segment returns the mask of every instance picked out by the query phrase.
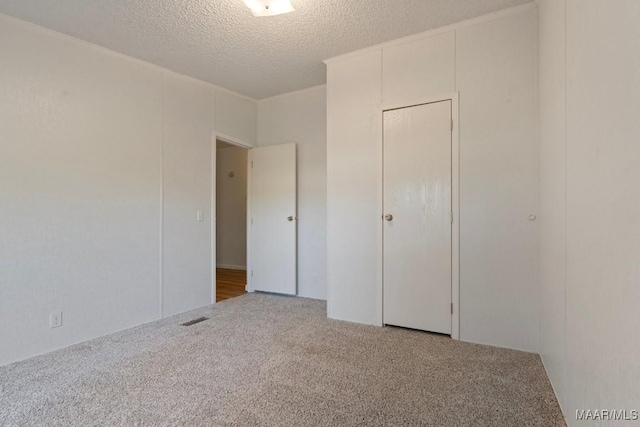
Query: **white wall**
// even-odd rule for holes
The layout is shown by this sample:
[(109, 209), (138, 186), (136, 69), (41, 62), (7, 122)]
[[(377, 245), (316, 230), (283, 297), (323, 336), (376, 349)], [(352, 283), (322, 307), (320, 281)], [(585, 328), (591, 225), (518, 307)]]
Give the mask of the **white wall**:
[(565, 199), (566, 189), (565, 144), (566, 119), (565, 112), (566, 104), (565, 93), (566, 89), (565, 72), (565, 9), (564, 0), (539, 2), (539, 30), (540, 62), (539, 66), (540, 92), (540, 188), (541, 196), (540, 227), (540, 353), (561, 405), (565, 391), (565, 298), (566, 262), (565, 243), (566, 227), (565, 220), (566, 212)]
[[(226, 147), (217, 150), (216, 160), (217, 164), (216, 172), (217, 178), (216, 183), (217, 187), (216, 198), (216, 260), (217, 266), (223, 268), (246, 269), (247, 233), (247, 172), (248, 150), (236, 147)], [(233, 177), (229, 176), (230, 172), (234, 173)]]
[[(1, 125), (0, 187), (0, 359), (1, 364), (158, 318), (159, 313), (159, 293), (160, 199), (162, 124), (162, 75), (143, 65), (109, 57), (87, 45), (75, 44), (0, 16), (0, 119)], [(49, 330), (49, 312), (63, 310), (64, 327)]]
[[(211, 303), (212, 262), (211, 231), (212, 218), (211, 211), (212, 153), (213, 101), (211, 88), (197, 82), (184, 79), (165, 72), (163, 98), (164, 111), (163, 142), (163, 252), (162, 315), (167, 316)], [(197, 210), (204, 211), (204, 222), (195, 221)]]
[(460, 99), (460, 337), (464, 340), (532, 351), (538, 351), (538, 222), (528, 220), (530, 214), (537, 215), (539, 206), (537, 46), (537, 10), (533, 8), (524, 12), (459, 29), (456, 33), (456, 81)]
[[(211, 249), (211, 129), (222, 128), (238, 138), (250, 139), (255, 120), (254, 101), (83, 42), (0, 14), (0, 204), (0, 365), (32, 356), (210, 303), (212, 262)], [(63, 310), (63, 327), (49, 329), (49, 313)], [(214, 119), (213, 105), (220, 107), (239, 104), (248, 108), (225, 111)], [(205, 222), (196, 222), (195, 211), (205, 211)]]
[[(637, 263), (640, 258), (640, 202), (636, 196), (640, 174), (639, 122), (637, 118), (640, 106), (640, 28), (636, 23), (640, 12), (640, 3), (633, 0), (623, 0), (611, 3), (594, 0), (540, 1), (541, 18), (541, 87), (542, 173), (558, 179), (558, 188), (543, 180), (542, 199), (550, 216), (542, 224), (542, 272), (543, 286), (541, 336), (542, 356), (570, 426), (581, 424), (574, 419), (576, 409), (637, 409), (640, 401), (640, 338), (637, 333), (640, 323), (640, 270)], [(566, 253), (566, 262), (562, 263), (552, 257)], [(566, 120), (561, 108), (566, 105)]]
[(382, 69), (383, 67), (382, 98), (383, 104), (412, 103), (418, 98), (427, 97), (437, 94), (442, 94), (456, 91), (456, 30), (450, 30), (442, 33), (387, 47), (382, 50), (383, 54)]
[(381, 318), (381, 195), (382, 173), (381, 106), (391, 103), (414, 103), (422, 98), (460, 91), (460, 336), (463, 340), (533, 351), (538, 350), (538, 254), (537, 223), (528, 220), (529, 214), (538, 214), (538, 162), (537, 11), (533, 3), (490, 16), (376, 47), (328, 61), (328, 99), (329, 315), (335, 318), (378, 325)]
[(214, 91), (215, 105), (215, 114), (214, 118), (215, 130), (218, 135), (230, 140), (241, 143), (245, 146), (254, 146), (256, 138), (256, 121), (257, 107), (256, 102), (250, 99), (236, 95), (225, 90), (217, 89)]
[(381, 202), (382, 192), (382, 114), (377, 112), (381, 103), (382, 83), (382, 52), (375, 51), (329, 65), (327, 71), (327, 175), (328, 197), (328, 315), (332, 318), (376, 325), (380, 316), (381, 300), (380, 285), (382, 278), (381, 256), (382, 252)]
[(327, 283), (326, 195), (326, 86), (321, 86), (258, 101), (257, 146), (266, 146), (276, 144), (297, 143), (298, 202), (298, 295), (311, 298), (326, 299), (327, 293)]

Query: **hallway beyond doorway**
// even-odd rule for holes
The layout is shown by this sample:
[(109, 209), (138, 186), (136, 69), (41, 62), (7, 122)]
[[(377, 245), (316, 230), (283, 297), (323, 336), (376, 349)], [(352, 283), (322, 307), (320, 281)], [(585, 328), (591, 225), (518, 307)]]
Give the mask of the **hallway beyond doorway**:
[(216, 302), (239, 296), (247, 293), (245, 287), (247, 283), (246, 271), (242, 270), (237, 270), (217, 268), (216, 271)]

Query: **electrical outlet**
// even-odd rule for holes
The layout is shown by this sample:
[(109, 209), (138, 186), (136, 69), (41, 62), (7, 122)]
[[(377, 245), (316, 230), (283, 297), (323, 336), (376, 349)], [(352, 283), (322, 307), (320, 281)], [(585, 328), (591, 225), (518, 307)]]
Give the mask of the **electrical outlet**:
[(204, 211), (198, 210), (197, 209), (196, 216), (196, 220), (199, 222), (203, 222), (204, 220)]
[(56, 328), (62, 326), (62, 313), (63, 312), (59, 311), (58, 312), (54, 312), (50, 314), (50, 328)]

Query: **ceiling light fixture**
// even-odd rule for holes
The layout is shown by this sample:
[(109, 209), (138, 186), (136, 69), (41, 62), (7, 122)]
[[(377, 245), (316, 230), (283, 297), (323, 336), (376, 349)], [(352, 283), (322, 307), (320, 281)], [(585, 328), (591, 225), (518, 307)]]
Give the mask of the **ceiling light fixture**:
[(291, 0), (244, 0), (245, 4), (250, 8), (254, 16), (272, 16), (291, 12), (295, 11), (290, 1)]

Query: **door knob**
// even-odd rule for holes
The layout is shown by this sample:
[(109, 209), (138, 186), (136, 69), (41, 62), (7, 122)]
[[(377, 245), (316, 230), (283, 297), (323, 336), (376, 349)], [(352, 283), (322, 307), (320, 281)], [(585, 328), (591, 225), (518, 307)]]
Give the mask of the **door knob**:
[(290, 216), (286, 219), (290, 222), (294, 221), (295, 218), (292, 216)]
[(385, 214), (385, 219), (386, 221), (391, 222), (393, 219), (393, 215), (389, 214), (387, 214), (386, 216)]

